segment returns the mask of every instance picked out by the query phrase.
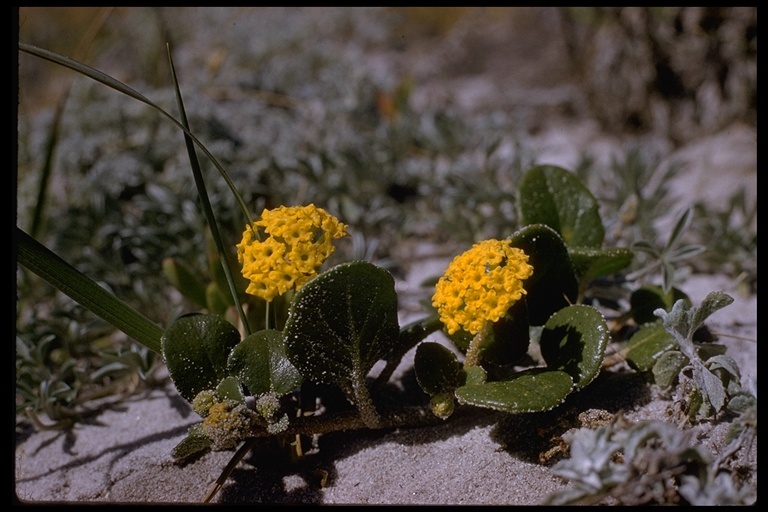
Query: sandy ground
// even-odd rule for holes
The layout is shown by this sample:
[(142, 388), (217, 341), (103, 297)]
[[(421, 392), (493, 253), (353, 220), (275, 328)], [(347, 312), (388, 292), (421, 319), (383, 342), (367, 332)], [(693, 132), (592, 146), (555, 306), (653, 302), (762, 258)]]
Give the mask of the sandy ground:
[[(268, 452), (247, 456), (237, 467), (213, 503), (354, 504), (464, 504), (535, 505), (567, 485), (548, 466), (538, 463), (538, 452), (545, 448), (525, 421), (496, 412), (474, 409), (458, 413), (444, 424), (434, 427), (374, 432), (347, 432), (321, 436), (317, 452), (308, 454), (297, 468), (276, 464)], [(170, 452), (184, 437), (189, 426), (201, 420), (170, 385), (106, 405), (101, 413), (67, 431), (17, 432), (14, 454), (15, 498), (23, 504), (199, 503), (231, 457), (231, 452), (212, 452), (183, 467), (173, 463)], [(701, 197), (713, 202), (724, 201), (739, 185), (746, 185), (752, 195), (756, 190), (756, 133), (750, 128), (736, 126), (711, 139), (686, 148), (671, 156), (683, 159), (685, 171), (674, 185), (680, 196), (692, 202)], [(719, 276), (692, 276), (684, 288), (696, 305), (713, 289), (733, 295), (735, 302), (714, 315), (706, 325), (718, 335), (747, 378), (757, 378), (757, 296), (741, 296), (730, 279)], [(630, 421), (666, 418), (671, 401), (648, 393), (644, 383), (606, 371), (595, 382), (576, 396), (571, 406), (579, 410), (596, 407), (614, 413), (622, 411)], [(546, 130), (527, 142), (550, 164), (572, 166), (581, 149), (608, 150), (617, 142), (588, 123), (577, 128), (561, 126)], [(398, 283), (400, 290), (415, 290), (421, 280), (441, 271), (448, 261), (443, 257), (426, 257), (413, 264), (405, 282)], [(700, 442), (716, 452), (727, 423), (714, 428), (700, 427)], [(461, 88), (467, 94), (483, 95), (482, 84)], [(407, 380), (407, 370), (395, 376)], [(756, 485), (756, 471), (751, 482)]]

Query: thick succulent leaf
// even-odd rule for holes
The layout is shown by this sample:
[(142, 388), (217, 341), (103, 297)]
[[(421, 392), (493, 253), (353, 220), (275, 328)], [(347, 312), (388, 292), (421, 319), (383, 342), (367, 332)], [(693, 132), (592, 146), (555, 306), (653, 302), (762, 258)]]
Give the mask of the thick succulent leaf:
[(648, 371), (652, 369), (659, 359), (664, 353), (677, 347), (677, 342), (673, 336), (667, 332), (661, 322), (643, 324), (624, 345), (622, 351), (627, 362), (632, 368), (638, 371)]
[(273, 392), (283, 395), (291, 392), (301, 385), (302, 378), (299, 372), (288, 359), (282, 333), (275, 330), (262, 330), (247, 337), (232, 350), (228, 360), (229, 369), (247, 388), (250, 394), (255, 396), (269, 392)]
[(161, 340), (164, 359), (172, 380), (180, 395), (191, 402), (200, 391), (207, 389), (214, 389), (223, 378), (227, 376), (227, 358), (232, 349), (240, 340), (240, 334), (234, 326), (216, 315), (193, 314), (179, 317), (164, 333)]
[(578, 285), (568, 252), (563, 240), (556, 231), (544, 224), (533, 224), (520, 229), (508, 238), (512, 246), (522, 249), (529, 257), (529, 262), (533, 267), (533, 274), (524, 282), (529, 322), (535, 326), (543, 325), (553, 313), (575, 302), (578, 294)]
[(446, 347), (436, 342), (425, 342), (418, 345), (414, 359), (414, 368), (417, 380), (424, 392), (431, 396), (447, 392), (451, 392), (458, 387), (461, 367), (455, 354)]
[(367, 262), (352, 262), (336, 266), (317, 276), (298, 291), (291, 305), (284, 332), (288, 358), (299, 370), (304, 377), (320, 383), (336, 383), (344, 381), (358, 381), (366, 376), (375, 363), (397, 345), (399, 334), (399, 325), (397, 315), (397, 299), (393, 278), (387, 271)]
[(561, 404), (573, 389), (573, 379), (569, 374), (563, 371), (540, 368), (532, 368), (516, 374), (508, 379), (480, 384), (473, 384), (460, 387), (456, 390), (456, 396), (460, 403), (512, 413), (542, 412), (552, 409)]
[(601, 248), (606, 233), (599, 214), (599, 206), (594, 196), (579, 180), (574, 174), (560, 167), (544, 165), (531, 168), (524, 176), (518, 189), (518, 202), (520, 213), (521, 224), (526, 225), (539, 223), (547, 225), (559, 233), (569, 247), (584, 247)]
[(569, 253), (575, 272), (579, 279), (588, 282), (598, 277), (615, 274), (628, 266), (632, 261), (634, 254), (631, 249), (622, 247), (603, 249), (599, 249), (584, 247), (569, 247)]
[(583, 388), (596, 378), (601, 368), (606, 348), (610, 338), (609, 328), (602, 314), (594, 307), (583, 305), (571, 305), (557, 312), (546, 322), (540, 338), (540, 346), (542, 355), (549, 368), (561, 369), (572, 376), (576, 389)]

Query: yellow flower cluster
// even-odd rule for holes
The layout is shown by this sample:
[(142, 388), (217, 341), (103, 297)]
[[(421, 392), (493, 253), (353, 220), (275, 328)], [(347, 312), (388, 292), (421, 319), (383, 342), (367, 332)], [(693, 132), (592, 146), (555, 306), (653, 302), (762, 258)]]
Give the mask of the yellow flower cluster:
[[(303, 207), (288, 207), (284, 206), (271, 210), (265, 209), (259, 219), (245, 229), (241, 243), (237, 245), (239, 261), (242, 265), (242, 275), (251, 282), (245, 292), (270, 301), (292, 289), (297, 290), (316, 275), (320, 266), (335, 250), (332, 241), (346, 235), (346, 226), (324, 210), (311, 204)], [(260, 229), (267, 237), (260, 237), (253, 231)]]
[(521, 298), (526, 292), (523, 287), (523, 281), (532, 275), (533, 267), (527, 263), (529, 258), (521, 249), (510, 246), (509, 242), (491, 239), (476, 243), (472, 248), (454, 258), (445, 273), (438, 281), (432, 303), (437, 309), (441, 320), (450, 335), (462, 329), (474, 335), (478, 333), (487, 322), (496, 322), (503, 316), (512, 304)]

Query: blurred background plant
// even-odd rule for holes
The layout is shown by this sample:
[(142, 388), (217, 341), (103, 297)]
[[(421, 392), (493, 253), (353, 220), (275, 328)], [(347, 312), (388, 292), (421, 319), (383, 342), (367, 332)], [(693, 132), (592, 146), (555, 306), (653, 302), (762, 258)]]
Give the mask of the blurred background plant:
[[(174, 100), (165, 54), (166, 40), (174, 51), (191, 128), (223, 165), (254, 212), (279, 205), (318, 203), (348, 224), (354, 236), (340, 246), (333, 260), (367, 259), (403, 276), (407, 260), (398, 249), (407, 241), (464, 247), (483, 238), (506, 237), (519, 227), (514, 196), (521, 175), (540, 158), (527, 144), (526, 105), (503, 112), (496, 108), (468, 111), (455, 104), (426, 101), (423, 85), (408, 73), (383, 65), (384, 56), (402, 55), (404, 41), (434, 41), (464, 27), (474, 11), (467, 8), (421, 9), (326, 9), (22, 8), (19, 40), (79, 58), (135, 88), (171, 112)], [(24, 55), (19, 68), (17, 224), (84, 273), (163, 326), (183, 312), (200, 308), (184, 299), (163, 275), (162, 260), (172, 256), (211, 280), (204, 227), (181, 133), (144, 105), (52, 65)], [(20, 268), (16, 272), (17, 412), (30, 409), (57, 422), (88, 413), (81, 405), (99, 396), (163, 382), (159, 361)], [(605, 166), (584, 153), (576, 170), (601, 204), (604, 219), (619, 219), (619, 224), (607, 226), (607, 244), (628, 244), (640, 240), (660, 245), (656, 220), (669, 213), (668, 183), (677, 171), (674, 165), (662, 166), (658, 155), (630, 147)], [(756, 290), (756, 207), (737, 195), (724, 211), (698, 204), (684, 241), (711, 247), (691, 263), (698, 272), (725, 272)], [(239, 241), (241, 230), (233, 197), (205, 159), (209, 194), (226, 240)], [(750, 28), (740, 10), (729, 26)], [(595, 21), (571, 16), (574, 26)], [(746, 59), (751, 58), (751, 39), (746, 35)], [(486, 22), (500, 12), (487, 10)], [(742, 82), (750, 77), (740, 66)], [(682, 15), (669, 12), (672, 23)], [(141, 38), (131, 31), (142, 26)]]

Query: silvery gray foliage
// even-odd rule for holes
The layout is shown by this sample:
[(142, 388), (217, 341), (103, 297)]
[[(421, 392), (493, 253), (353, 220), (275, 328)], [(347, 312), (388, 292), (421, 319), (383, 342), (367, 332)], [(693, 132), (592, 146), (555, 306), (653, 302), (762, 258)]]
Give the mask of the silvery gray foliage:
[(749, 504), (755, 500), (754, 492), (745, 486), (740, 489), (728, 473), (719, 472), (719, 464), (704, 447), (692, 443), (691, 431), (678, 430), (674, 425), (659, 421), (645, 421), (623, 428), (618, 422), (595, 429), (584, 428), (567, 432), (562, 438), (570, 445), (571, 457), (560, 461), (553, 466), (553, 473), (573, 483), (571, 487), (548, 496), (543, 505), (565, 505), (605, 503), (627, 505), (679, 503), (681, 498), (694, 505)]
[(691, 505), (698, 506), (725, 505), (738, 505), (753, 504), (757, 501), (754, 490), (745, 487), (737, 488), (733, 479), (726, 473), (718, 473), (713, 479), (704, 481), (692, 476), (685, 475), (681, 478), (682, 482), (679, 488), (679, 492)]
[[(714, 356), (704, 361), (693, 341), (693, 335), (711, 314), (733, 302), (733, 298), (721, 292), (712, 292), (707, 295), (698, 308), (686, 306), (684, 301), (678, 299), (669, 313), (660, 308), (653, 313), (662, 319), (664, 327), (677, 341), (679, 349), (688, 359), (694, 385), (703, 400), (699, 410), (705, 413), (711, 409), (715, 413), (721, 411), (727, 404), (730, 397), (740, 390), (739, 380), (740, 374), (738, 367), (732, 359), (724, 355)], [(731, 382), (737, 383), (729, 387), (736, 389), (726, 389)], [(722, 370), (725, 375), (715, 373), (716, 370)], [(698, 415), (699, 411), (692, 411)]]

